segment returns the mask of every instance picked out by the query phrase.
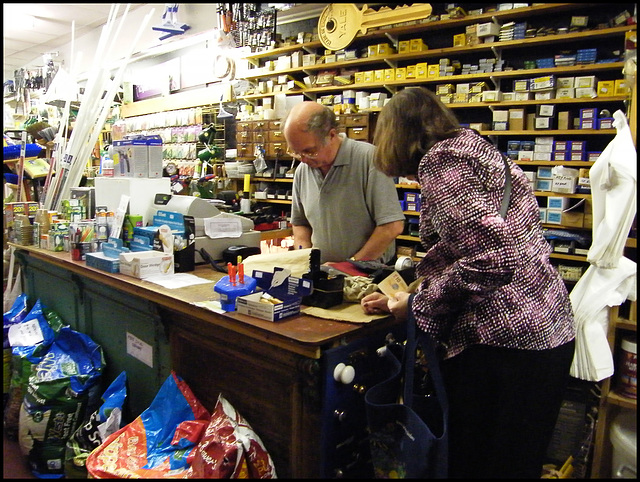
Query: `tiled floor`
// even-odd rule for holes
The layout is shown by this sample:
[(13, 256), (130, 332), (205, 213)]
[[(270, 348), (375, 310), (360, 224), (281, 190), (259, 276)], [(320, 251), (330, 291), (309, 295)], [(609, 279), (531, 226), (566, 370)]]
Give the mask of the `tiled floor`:
[(9, 439), (3, 430), (3, 479), (34, 479), (36, 478), (29, 469), (26, 458), (22, 453), (19, 447), (18, 441)]

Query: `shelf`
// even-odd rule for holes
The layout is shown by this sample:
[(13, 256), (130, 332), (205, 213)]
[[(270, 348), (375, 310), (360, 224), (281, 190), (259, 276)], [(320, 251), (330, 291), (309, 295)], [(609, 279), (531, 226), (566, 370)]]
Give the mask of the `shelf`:
[(293, 178), (283, 178), (261, 177), (252, 177), (250, 182), (280, 182), (291, 183), (293, 182)]
[(625, 408), (637, 410), (637, 400), (620, 395), (614, 391), (610, 391), (607, 396), (607, 402), (613, 405)]
[(481, 135), (490, 136), (543, 136), (566, 135), (577, 136), (590, 135), (601, 135), (616, 136), (616, 129), (574, 129), (572, 130), (517, 130), (495, 131), (480, 131)]
[[(275, 92), (260, 94), (238, 95), (238, 99), (248, 99), (257, 98), (279, 94), (297, 94), (320, 93), (345, 90), (345, 88), (358, 89), (386, 89), (393, 92), (399, 87), (410, 85), (435, 84), (446, 82), (464, 82), (476, 80), (496, 80), (504, 78), (512, 78), (535, 77), (545, 75), (563, 75), (573, 74), (577, 75), (601, 71), (614, 70), (622, 71), (625, 62), (613, 62), (609, 63), (578, 65), (574, 66), (545, 68), (511, 70), (492, 72), (417, 79), (412, 79), (364, 83), (355, 83), (343, 85), (334, 85), (292, 90), (281, 92)], [(248, 80), (256, 80), (260, 78), (275, 77), (284, 73), (289, 74), (298, 71), (304, 73), (306, 68), (288, 69), (284, 71), (270, 71), (266, 73), (244, 77)], [(323, 63), (323, 68), (317, 70), (331, 70), (338, 67)]]
[(587, 257), (582, 255), (576, 255), (566, 254), (554, 252), (550, 253), (550, 258), (559, 259), (571, 260), (576, 261), (585, 262), (587, 261)]
[(215, 105), (219, 104), (224, 90), (220, 83), (212, 87), (196, 89), (153, 98), (122, 105), (120, 108), (121, 116), (125, 118), (173, 110), (183, 109), (207, 105)]
[[(452, 103), (447, 105), (450, 109), (471, 108), (514, 107), (546, 104), (567, 105), (576, 104), (581, 105), (595, 103), (602, 103), (623, 102), (629, 99), (627, 96), (612, 96), (610, 97), (582, 98), (566, 98), (542, 100), (511, 101), (489, 102), (482, 102)], [(573, 130), (579, 131), (577, 128)]]
[(396, 237), (396, 239), (401, 240), (411, 241), (420, 242), (420, 238), (415, 236), (404, 235), (400, 235)]
[(568, 198), (579, 199), (591, 199), (591, 194), (587, 194), (575, 193), (571, 194), (567, 193), (561, 193), (546, 191), (535, 191), (533, 195), (541, 197), (555, 196)]
[[(489, 12), (477, 15), (471, 15), (460, 18), (431, 21), (419, 21), (412, 24), (393, 27), (386, 27), (375, 30), (369, 30), (366, 34), (362, 34), (355, 37), (354, 41), (360, 42), (382, 38), (393, 40), (401, 35), (407, 35), (418, 32), (425, 33), (432, 31), (447, 29), (451, 30), (473, 24), (491, 21), (497, 22), (536, 16), (547, 15), (571, 10), (576, 8), (576, 4), (568, 3), (560, 3), (556, 4), (541, 4), (521, 9), (517, 9)], [(513, 42), (513, 46), (518, 46), (525, 42), (541, 45), (553, 41), (557, 42), (558, 38), (568, 40), (577, 40), (595, 35), (600, 36), (607, 36), (635, 29), (635, 25), (596, 30), (592, 29), (584, 31), (515, 41), (501, 42), (480, 45), (492, 47), (507, 46)], [(261, 59), (272, 58), (300, 50), (313, 51), (324, 48), (320, 41), (312, 41), (250, 54), (243, 58), (252, 63)]]
[(292, 228), (287, 228), (283, 229), (271, 230), (261, 231), (261, 241), (266, 240), (276, 239), (288, 237), (293, 235), (293, 231)]
[(523, 166), (567, 166), (584, 167), (584, 168), (593, 166), (595, 161), (514, 161), (516, 165)]
[(263, 203), (282, 204), (286, 204), (290, 205), (292, 202), (291, 200), (287, 200), (269, 199), (258, 199), (252, 198), (252, 202)]

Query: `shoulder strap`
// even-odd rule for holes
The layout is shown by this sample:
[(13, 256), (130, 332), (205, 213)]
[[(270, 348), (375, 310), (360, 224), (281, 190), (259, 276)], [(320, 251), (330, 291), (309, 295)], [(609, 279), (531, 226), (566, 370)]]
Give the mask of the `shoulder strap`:
[(500, 211), (501, 218), (505, 218), (507, 212), (510, 199), (512, 184), (511, 174), (509, 165), (505, 156), (502, 157), (505, 167), (505, 182), (503, 198)]

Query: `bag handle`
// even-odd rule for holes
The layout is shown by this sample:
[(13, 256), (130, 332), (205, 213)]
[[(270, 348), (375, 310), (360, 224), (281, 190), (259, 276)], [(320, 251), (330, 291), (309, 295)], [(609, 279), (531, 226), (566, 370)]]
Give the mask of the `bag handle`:
[(502, 156), (503, 161), (505, 166), (505, 184), (503, 198), (500, 211), (500, 216), (505, 219), (508, 208), (512, 186), (512, 181), (510, 168), (506, 157)]
[[(448, 402), (440, 369), (440, 361), (436, 353), (436, 346), (432, 337), (418, 327), (412, 311), (410, 308), (407, 323), (407, 337), (404, 353), (404, 383), (403, 398), (404, 404), (411, 407), (413, 403), (414, 385), (415, 355), (417, 346), (420, 345), (424, 352), (428, 363), (428, 367), (432, 377), (437, 398), (446, 420), (448, 413)], [(409, 298), (409, 306), (411, 306), (413, 295)]]

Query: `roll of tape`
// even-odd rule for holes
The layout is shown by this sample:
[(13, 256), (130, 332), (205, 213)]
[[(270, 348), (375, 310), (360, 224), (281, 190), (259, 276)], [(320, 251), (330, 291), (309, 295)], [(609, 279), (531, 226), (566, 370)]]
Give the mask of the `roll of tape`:
[(395, 269), (396, 271), (400, 271), (404, 269), (410, 268), (414, 266), (414, 263), (411, 257), (407, 256), (402, 256), (397, 259), (397, 260), (395, 264)]

